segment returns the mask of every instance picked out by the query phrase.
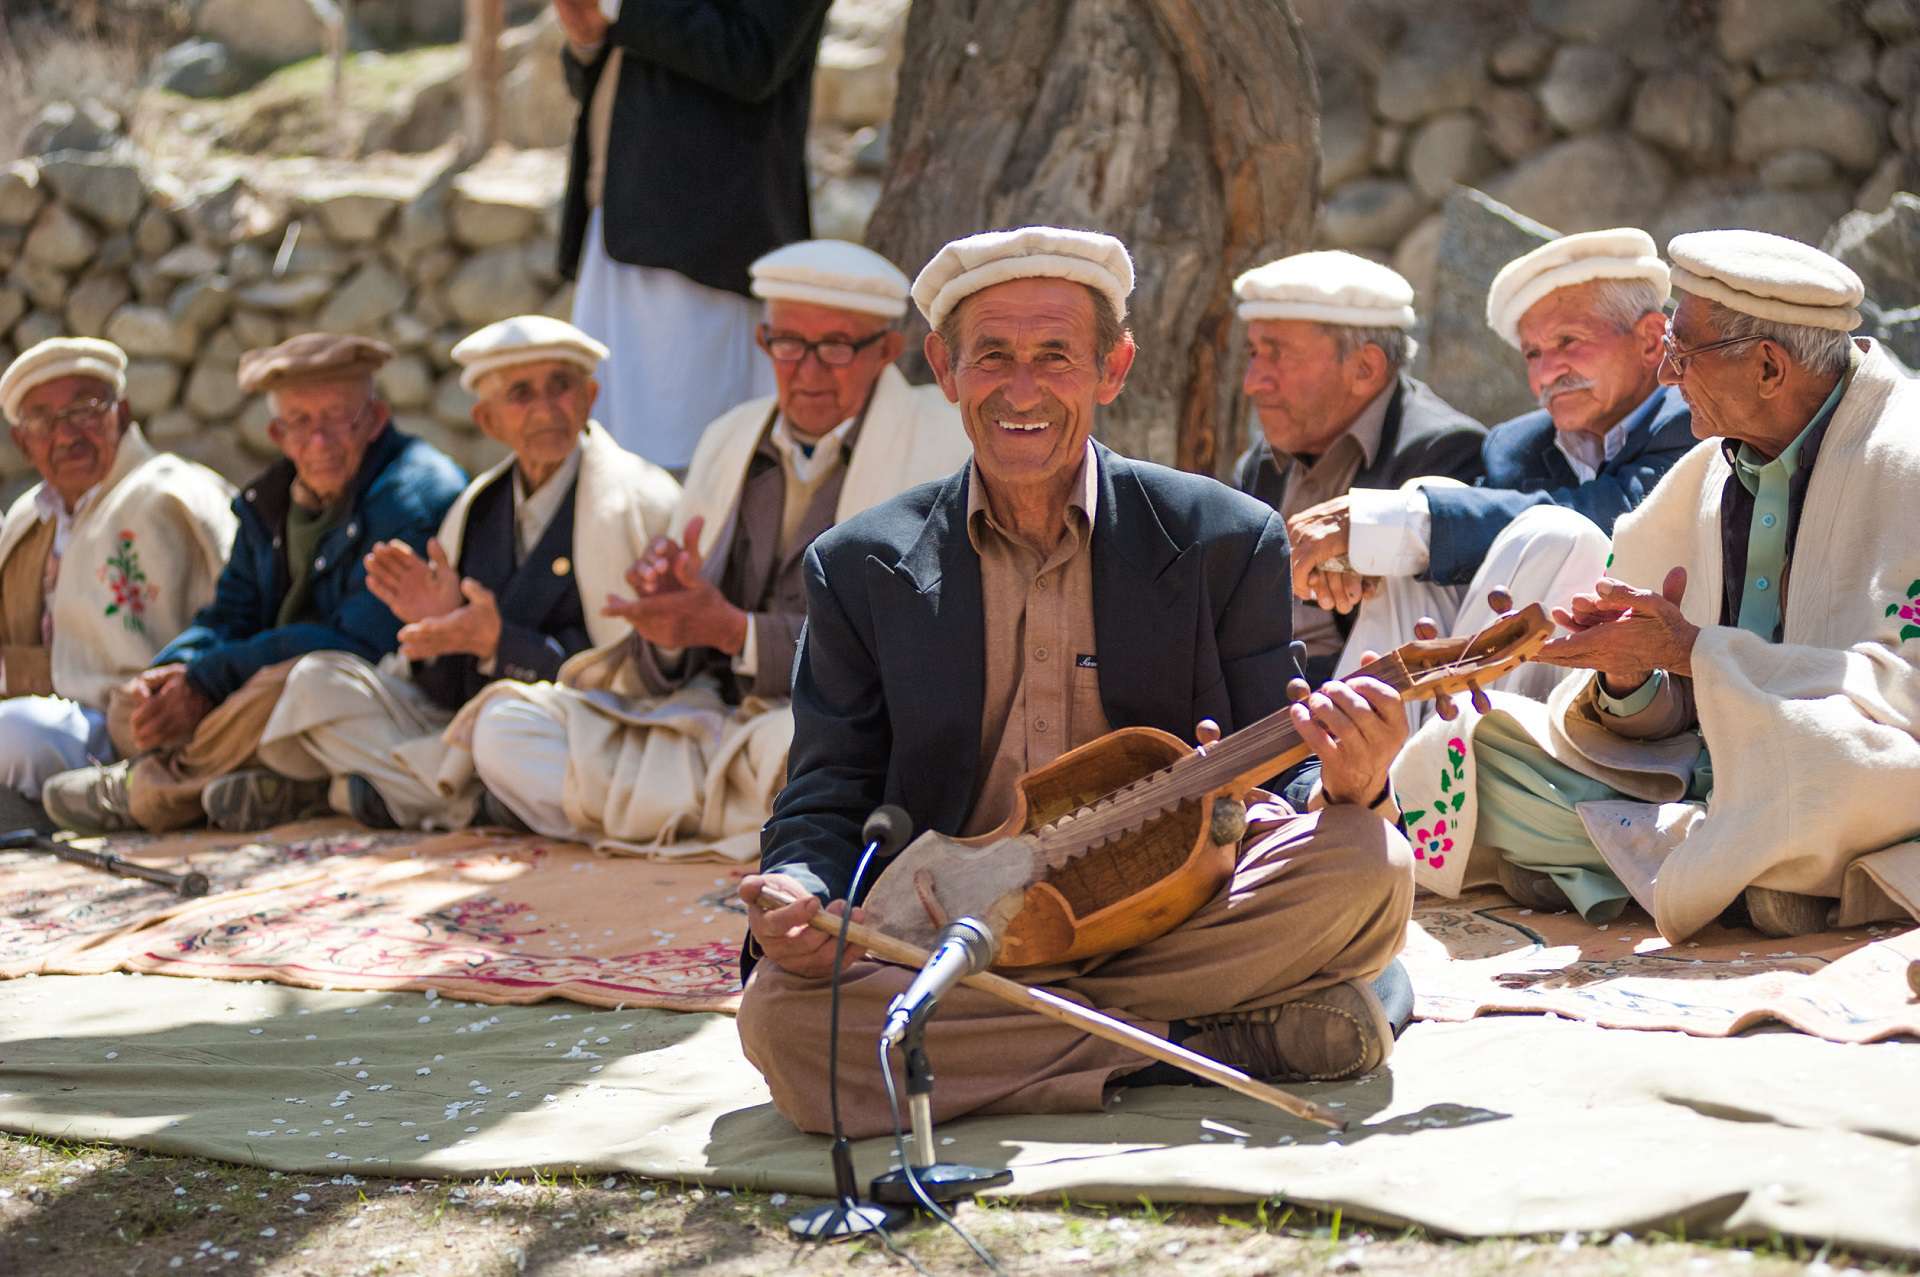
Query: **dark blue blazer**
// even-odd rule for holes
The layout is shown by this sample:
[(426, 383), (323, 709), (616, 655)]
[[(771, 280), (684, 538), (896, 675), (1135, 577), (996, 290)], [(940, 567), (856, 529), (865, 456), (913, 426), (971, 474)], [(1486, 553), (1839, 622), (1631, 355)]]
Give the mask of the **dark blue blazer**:
[[(881, 803), (898, 803), (912, 816), (915, 831), (957, 832), (968, 815), (980, 776), (985, 642), (980, 561), (965, 530), (969, 468), (859, 514), (816, 540), (804, 556), (809, 615), (796, 664), (788, 780), (762, 833), (762, 872), (787, 872), (826, 901), (846, 895), (859, 850), (861, 823)], [(1099, 690), (1111, 726), (1152, 726), (1189, 741), (1199, 720), (1212, 717), (1229, 733), (1286, 706), (1285, 685), (1297, 673), (1291, 656), (1289, 595), (1271, 583), (1289, 579), (1284, 523), (1273, 509), (1214, 480), (1124, 458), (1096, 444), (1099, 493), (1091, 546)], [(1312, 759), (1282, 777), (1290, 796), (1301, 798), (1319, 772)]]
[(278, 611), (291, 583), (283, 542), (295, 468), (283, 458), (250, 482), (232, 504), (239, 524), (229, 560), (218, 581), (214, 598), (154, 660), (154, 665), (185, 661), (187, 681), (218, 705), (262, 668), (317, 650), (345, 650), (374, 662), (397, 645), (398, 618), (368, 590), (362, 558), (377, 542), (399, 538), (421, 553), (466, 480), (460, 468), (431, 445), (389, 426), (368, 448), (351, 489), (347, 514), (320, 541), (311, 567), (309, 609), (313, 619), (278, 627)]
[(455, 710), (497, 677), (526, 682), (553, 681), (565, 660), (590, 646), (576, 571), (572, 561), (576, 479), (526, 560), (516, 567), (515, 524), (512, 471), (508, 469), (475, 496), (468, 508), (458, 570), (494, 592), (502, 623), (492, 675), (480, 673), (478, 657), (462, 654), (411, 665), (414, 682), (441, 707)]
[(1443, 585), (1466, 585), (1481, 565), (1494, 540), (1521, 512), (1535, 505), (1552, 504), (1580, 512), (1610, 535), (1617, 517), (1636, 508), (1649, 494), (1661, 476), (1698, 442), (1691, 432), (1691, 412), (1675, 387), (1661, 387), (1631, 415), (1622, 450), (1603, 465), (1594, 479), (1581, 483), (1554, 443), (1554, 425), (1546, 410), (1531, 412), (1492, 427), (1483, 447), (1485, 474), (1472, 488), (1425, 487), (1432, 516), (1429, 566), (1422, 578)]

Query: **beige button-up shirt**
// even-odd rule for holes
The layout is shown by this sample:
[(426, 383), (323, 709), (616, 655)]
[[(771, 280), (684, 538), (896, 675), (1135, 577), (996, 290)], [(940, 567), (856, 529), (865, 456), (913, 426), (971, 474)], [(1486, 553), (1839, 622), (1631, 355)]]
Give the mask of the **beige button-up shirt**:
[(977, 469), (970, 478), (966, 533), (980, 558), (985, 635), (983, 708), (980, 743), (981, 777), (963, 834), (983, 833), (1001, 825), (1013, 812), (1018, 778), (1110, 730), (1100, 699), (1093, 605), (1091, 538), (1098, 498), (1097, 464), (1090, 443), (1068, 504), (1066, 535), (1045, 555), (1022, 542), (995, 520), (987, 505)]

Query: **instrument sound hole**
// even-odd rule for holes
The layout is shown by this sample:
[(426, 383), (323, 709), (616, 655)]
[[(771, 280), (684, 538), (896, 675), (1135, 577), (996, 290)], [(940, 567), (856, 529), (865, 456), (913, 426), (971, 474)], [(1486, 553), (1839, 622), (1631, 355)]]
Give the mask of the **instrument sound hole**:
[(1144, 827), (1121, 842), (1092, 849), (1065, 866), (1052, 872), (1045, 880), (1067, 900), (1076, 918), (1083, 918), (1142, 893), (1178, 871), (1187, 861), (1199, 834), (1199, 805), (1191, 800), (1151, 819)]

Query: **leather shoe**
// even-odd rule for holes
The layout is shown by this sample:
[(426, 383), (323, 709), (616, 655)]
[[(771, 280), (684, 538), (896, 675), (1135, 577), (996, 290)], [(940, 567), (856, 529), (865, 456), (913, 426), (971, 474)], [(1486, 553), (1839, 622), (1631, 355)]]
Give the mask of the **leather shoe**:
[(1194, 1019), (1197, 1030), (1182, 1043), (1193, 1050), (1239, 1068), (1263, 1081), (1316, 1081), (1348, 1078), (1376, 1070), (1390, 1055), (1394, 1041), (1391, 1023), (1381, 1002), (1367, 982), (1356, 980), (1322, 989), (1276, 1007)]

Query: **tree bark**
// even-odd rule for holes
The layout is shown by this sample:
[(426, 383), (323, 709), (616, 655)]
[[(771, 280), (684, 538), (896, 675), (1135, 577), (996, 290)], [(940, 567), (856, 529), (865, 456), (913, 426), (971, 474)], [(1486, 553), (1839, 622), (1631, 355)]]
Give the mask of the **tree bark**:
[(482, 155), (492, 147), (500, 135), (500, 85), (502, 69), (499, 44), (504, 24), (504, 0), (465, 0), (463, 33), (468, 55), (468, 66), (465, 79), (463, 109), (466, 154), (471, 157)]
[[(1040, 223), (1092, 228), (1119, 236), (1134, 256), (1137, 280), (1127, 319), (1141, 350), (1125, 391), (1099, 418), (1099, 437), (1122, 453), (1220, 474), (1240, 448), (1244, 415), (1238, 383), (1243, 354), (1234, 342), (1232, 278), (1251, 265), (1309, 247), (1316, 202), (1319, 165), (1317, 84), (1300, 29), (1287, 0), (939, 0), (912, 6), (891, 133), (889, 172), (866, 238), (872, 246), (914, 274), (944, 242), (976, 231)], [(916, 315), (910, 346), (925, 332)]]

